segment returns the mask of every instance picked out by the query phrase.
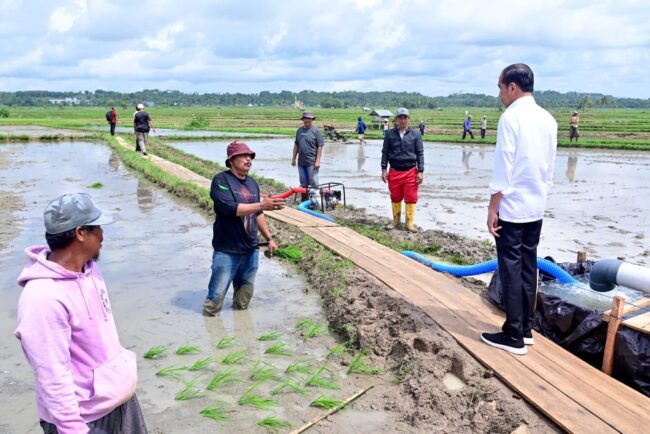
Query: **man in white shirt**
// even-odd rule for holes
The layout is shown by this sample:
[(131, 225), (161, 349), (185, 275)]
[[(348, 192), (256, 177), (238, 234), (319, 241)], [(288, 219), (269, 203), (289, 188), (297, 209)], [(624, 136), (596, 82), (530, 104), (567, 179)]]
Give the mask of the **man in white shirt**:
[(495, 238), (506, 319), (501, 333), (482, 333), (481, 338), (486, 344), (520, 355), (527, 354), (526, 346), (534, 343), (532, 333), (537, 286), (537, 251), (548, 190), (552, 185), (557, 143), (557, 122), (548, 112), (536, 104), (532, 96), (534, 81), (533, 71), (526, 64), (514, 64), (505, 68), (500, 75), (498, 85), (500, 98), (506, 109), (499, 119), (497, 130), (497, 142), (493, 164), (493, 175), (489, 186), (491, 195), (487, 220), (488, 230)]

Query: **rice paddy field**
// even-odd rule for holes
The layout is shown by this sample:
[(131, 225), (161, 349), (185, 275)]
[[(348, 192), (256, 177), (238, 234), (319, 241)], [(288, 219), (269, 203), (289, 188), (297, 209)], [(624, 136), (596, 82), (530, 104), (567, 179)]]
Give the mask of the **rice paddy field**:
[[(283, 107), (158, 107), (147, 108), (158, 128), (181, 130), (197, 130), (248, 133), (283, 134), (293, 135), (300, 122), (301, 110)], [(590, 109), (580, 115), (580, 138), (578, 144), (572, 143), (573, 147), (650, 150), (650, 109), (604, 109)], [(473, 116), (474, 122), (473, 128), (478, 142), (490, 144), (495, 142), (495, 131), (500, 111), (495, 108), (446, 108), (437, 110), (427, 109), (411, 109), (411, 123), (414, 127), (422, 121), (426, 126), (425, 141), (461, 142), (462, 126), (466, 111)], [(0, 127), (9, 125), (18, 126), (30, 125), (72, 129), (84, 129), (107, 125), (104, 117), (107, 107), (11, 107), (9, 118), (0, 118)], [(337, 130), (350, 133), (348, 137), (353, 138), (357, 117), (361, 115), (371, 129), (366, 134), (368, 138), (381, 138), (382, 132), (371, 127), (371, 116), (360, 108), (336, 109), (323, 109), (316, 107), (311, 108), (317, 117), (316, 126), (333, 125)], [(559, 123), (559, 146), (569, 146), (568, 127), (572, 108), (550, 110)], [(134, 109), (130, 107), (125, 110), (118, 107), (118, 126), (128, 127)], [(488, 117), (488, 136), (484, 139), (479, 138), (480, 118), (484, 115)], [(6, 132), (0, 130), (0, 137), (9, 137)], [(377, 107), (388, 109), (395, 113), (396, 107)]]

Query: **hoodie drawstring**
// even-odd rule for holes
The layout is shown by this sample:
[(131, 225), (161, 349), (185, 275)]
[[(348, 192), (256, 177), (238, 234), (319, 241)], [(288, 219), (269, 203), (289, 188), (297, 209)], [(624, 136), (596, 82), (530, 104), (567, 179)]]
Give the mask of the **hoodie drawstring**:
[(77, 278), (75, 280), (78, 286), (85, 305), (88, 313), (89, 319), (93, 320), (93, 317), (83, 290), (79, 277), (75, 277)]

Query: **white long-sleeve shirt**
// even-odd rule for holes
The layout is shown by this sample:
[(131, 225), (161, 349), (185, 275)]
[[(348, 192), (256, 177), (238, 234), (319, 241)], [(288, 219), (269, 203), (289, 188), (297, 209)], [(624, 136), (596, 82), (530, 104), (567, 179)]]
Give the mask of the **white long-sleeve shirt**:
[(500, 220), (515, 223), (526, 223), (543, 219), (547, 198), (547, 194), (552, 184), (555, 162), (557, 142), (557, 122), (548, 112), (536, 104), (533, 96), (524, 96), (513, 102), (500, 117), (497, 129), (497, 142), (494, 156), (492, 178), (489, 186), (490, 194), (502, 193), (498, 211)]

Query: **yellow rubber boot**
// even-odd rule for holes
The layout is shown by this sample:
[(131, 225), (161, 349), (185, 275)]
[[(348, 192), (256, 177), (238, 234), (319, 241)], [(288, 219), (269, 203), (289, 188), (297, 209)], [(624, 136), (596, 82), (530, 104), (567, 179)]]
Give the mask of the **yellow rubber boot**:
[(411, 203), (407, 203), (406, 206), (406, 229), (411, 232), (417, 232), (417, 230), (414, 225), (413, 220), (414, 222), (415, 205), (417, 204)]
[(386, 230), (390, 230), (394, 229), (400, 224), (401, 214), (401, 202), (392, 202), (392, 207), (393, 223), (386, 226)]

